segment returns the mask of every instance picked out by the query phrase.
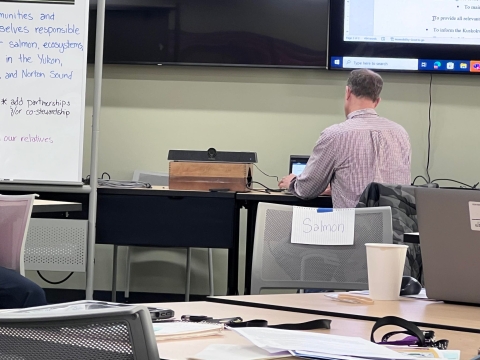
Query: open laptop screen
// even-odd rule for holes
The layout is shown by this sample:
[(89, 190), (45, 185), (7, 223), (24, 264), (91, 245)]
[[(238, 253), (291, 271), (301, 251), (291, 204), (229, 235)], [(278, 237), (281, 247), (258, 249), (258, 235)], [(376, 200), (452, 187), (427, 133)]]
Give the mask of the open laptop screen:
[(290, 164), (289, 173), (299, 176), (303, 171), (309, 159), (309, 156), (303, 155), (291, 155), (290, 158)]

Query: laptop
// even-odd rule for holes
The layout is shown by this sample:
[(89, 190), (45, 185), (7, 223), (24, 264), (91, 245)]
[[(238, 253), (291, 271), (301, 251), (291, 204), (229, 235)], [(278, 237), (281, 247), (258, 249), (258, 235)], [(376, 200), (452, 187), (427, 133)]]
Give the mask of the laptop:
[(463, 189), (437, 189), (419, 188), (415, 190), (417, 211), (426, 291), (429, 298), (448, 302), (461, 303), (480, 304), (480, 275), (480, 191)]
[(293, 174), (297, 176), (299, 176), (303, 171), (309, 159), (309, 155), (291, 155), (290, 157), (290, 161), (289, 174)]
[[(6, 313), (21, 314), (30, 314), (34, 315), (40, 313), (51, 313), (49, 314), (61, 313), (67, 315), (83, 313), (84, 314), (91, 312), (113, 309), (132, 307), (136, 305), (90, 300), (81, 300), (79, 301), (49, 305), (34, 307), (23, 309), (14, 309), (1, 311)], [(148, 307), (153, 322), (154, 321), (158, 321), (170, 319), (174, 317), (174, 311), (170, 309), (153, 307)]]

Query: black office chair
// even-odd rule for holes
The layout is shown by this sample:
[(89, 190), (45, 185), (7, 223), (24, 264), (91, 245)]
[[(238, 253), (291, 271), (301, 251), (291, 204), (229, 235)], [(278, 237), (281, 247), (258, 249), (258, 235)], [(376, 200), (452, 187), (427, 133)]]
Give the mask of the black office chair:
[[(406, 233), (418, 232), (417, 214), (414, 189), (415, 191), (416, 186), (404, 185), (397, 185), (374, 183), (370, 183), (362, 194), (357, 206), (358, 208), (371, 207), (390, 206), (392, 210), (393, 242), (403, 244), (403, 235)], [(407, 254), (408, 261), (406, 265), (405, 274), (414, 277), (423, 284), (423, 271), (420, 245), (416, 244), (405, 244), (409, 246)], [(438, 184), (428, 184), (427, 187), (438, 187)]]

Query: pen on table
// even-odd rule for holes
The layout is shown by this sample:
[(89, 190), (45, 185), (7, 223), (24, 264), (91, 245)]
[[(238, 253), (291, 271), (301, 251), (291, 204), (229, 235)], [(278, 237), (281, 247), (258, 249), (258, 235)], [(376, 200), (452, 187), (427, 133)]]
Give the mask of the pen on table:
[(317, 211), (317, 213), (328, 213), (333, 212), (333, 209), (331, 208), (318, 208)]

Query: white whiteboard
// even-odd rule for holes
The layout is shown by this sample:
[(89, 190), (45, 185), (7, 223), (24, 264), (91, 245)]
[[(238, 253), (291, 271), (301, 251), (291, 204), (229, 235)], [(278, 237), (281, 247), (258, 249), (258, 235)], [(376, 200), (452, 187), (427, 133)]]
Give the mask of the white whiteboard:
[(88, 0), (52, 0), (42, 3), (31, 0), (18, 0), (14, 2), (0, 1), (0, 180), (8, 179), (18, 181), (79, 183), (81, 179), (83, 148), (88, 26)]

